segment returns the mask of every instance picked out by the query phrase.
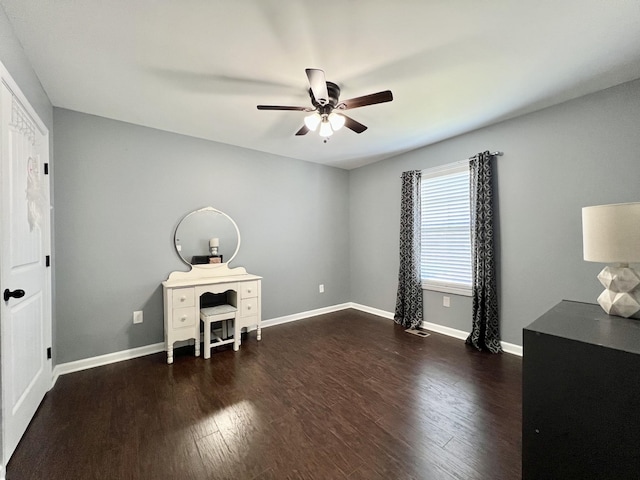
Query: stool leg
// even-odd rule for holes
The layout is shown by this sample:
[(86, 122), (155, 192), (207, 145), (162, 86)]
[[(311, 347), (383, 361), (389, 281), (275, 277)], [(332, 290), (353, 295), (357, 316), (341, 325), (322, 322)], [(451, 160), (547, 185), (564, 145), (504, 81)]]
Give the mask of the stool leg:
[(224, 320), (221, 322), (222, 326), (222, 338), (226, 340), (228, 337), (227, 324), (228, 320)]
[(204, 321), (204, 356), (205, 360), (210, 358), (211, 350), (211, 323), (207, 321)]

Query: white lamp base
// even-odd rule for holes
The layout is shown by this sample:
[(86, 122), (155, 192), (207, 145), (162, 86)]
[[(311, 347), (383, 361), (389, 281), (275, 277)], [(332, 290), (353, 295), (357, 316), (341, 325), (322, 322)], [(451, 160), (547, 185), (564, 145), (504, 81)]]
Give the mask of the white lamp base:
[(628, 318), (640, 313), (640, 274), (630, 267), (625, 265), (616, 267), (608, 266), (603, 269), (597, 277), (605, 289), (597, 299), (599, 304), (608, 314)]

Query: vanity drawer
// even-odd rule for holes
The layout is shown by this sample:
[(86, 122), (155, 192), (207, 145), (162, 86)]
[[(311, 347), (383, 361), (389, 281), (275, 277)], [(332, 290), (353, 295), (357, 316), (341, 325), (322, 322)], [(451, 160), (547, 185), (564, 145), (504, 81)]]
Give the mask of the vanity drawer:
[(242, 317), (253, 316), (258, 314), (258, 302), (257, 298), (251, 298), (247, 299), (243, 299), (241, 303), (241, 310), (240, 314)]
[(173, 297), (173, 308), (189, 307), (194, 306), (195, 302), (194, 288), (181, 288), (179, 289), (174, 289), (172, 293)]
[(185, 327), (193, 327), (196, 322), (196, 309), (192, 307), (186, 307), (184, 308), (177, 308), (173, 310), (172, 323), (172, 328), (177, 329)]
[(258, 281), (252, 281), (250, 282), (243, 282), (240, 284), (241, 292), (241, 298), (243, 299), (248, 298), (257, 297), (258, 293)]
[(235, 320), (238, 321), (238, 326), (240, 329), (245, 328), (250, 329), (250, 328), (259, 324), (257, 315), (252, 315), (254, 316), (241, 317)]

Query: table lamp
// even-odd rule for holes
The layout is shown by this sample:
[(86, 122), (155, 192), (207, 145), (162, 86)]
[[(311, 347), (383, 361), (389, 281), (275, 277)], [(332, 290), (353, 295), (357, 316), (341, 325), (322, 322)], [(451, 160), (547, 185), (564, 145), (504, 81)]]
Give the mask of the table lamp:
[(209, 242), (210, 252), (211, 255), (218, 255), (219, 243), (219, 238), (211, 238)]
[(596, 300), (608, 314), (627, 318), (638, 315), (640, 311), (640, 274), (628, 265), (632, 263), (640, 263), (640, 202), (583, 207), (582, 212), (584, 261), (617, 264), (613, 266), (606, 266), (597, 277), (605, 289)]

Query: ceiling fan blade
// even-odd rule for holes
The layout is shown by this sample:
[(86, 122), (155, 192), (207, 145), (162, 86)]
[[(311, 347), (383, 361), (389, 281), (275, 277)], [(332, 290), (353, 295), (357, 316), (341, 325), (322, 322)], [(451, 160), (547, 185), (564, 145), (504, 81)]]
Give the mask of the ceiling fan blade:
[(345, 122), (344, 126), (359, 134), (365, 131), (368, 127), (347, 116), (343, 114), (340, 114), (345, 117)]
[(306, 107), (290, 106), (267, 105), (257, 105), (257, 109), (260, 110), (275, 110), (298, 111), (306, 111), (310, 110)]
[(393, 96), (390, 90), (380, 92), (346, 100), (340, 102), (340, 105), (344, 105), (344, 109), (350, 109), (357, 108), (370, 105), (382, 103), (389, 102), (393, 100)]
[(310, 68), (304, 70), (307, 75), (312, 93), (316, 100), (320, 105), (326, 105), (329, 101), (329, 97), (326, 80), (325, 74), (323, 70), (315, 69), (308, 69)]
[(299, 131), (297, 131), (295, 135), (298, 136), (305, 135), (310, 131), (306, 125), (303, 125), (303, 127), (301, 127)]

